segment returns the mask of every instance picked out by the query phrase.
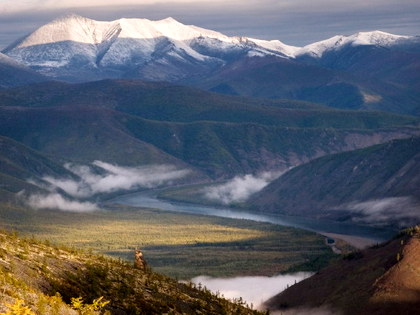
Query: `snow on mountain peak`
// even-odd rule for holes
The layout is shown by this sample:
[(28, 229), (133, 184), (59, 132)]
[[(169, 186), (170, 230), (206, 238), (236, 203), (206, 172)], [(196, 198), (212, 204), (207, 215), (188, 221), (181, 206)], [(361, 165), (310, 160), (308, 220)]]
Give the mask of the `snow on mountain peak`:
[(397, 41), (401, 39), (407, 39), (411, 36), (406, 36), (396, 35), (376, 30), (378, 31), (364, 32), (360, 32), (353, 35), (349, 37), (353, 45), (367, 45), (388, 46), (393, 44)]
[(111, 73), (140, 72), (161, 79), (167, 78), (156, 73), (155, 68), (166, 69), (168, 77), (182, 77), (184, 72), (194, 69), (211, 69), (222, 66), (237, 56), (259, 57), (272, 56), (291, 59), (304, 55), (310, 55), (317, 58), (322, 56), (326, 51), (338, 50), (347, 45), (375, 45), (386, 46), (410, 37), (394, 35), (379, 31), (358, 33), (350, 36), (339, 35), (301, 48), (284, 44), (278, 40), (263, 40), (245, 37), (229, 37), (219, 32), (181, 23), (171, 17), (155, 21), (137, 18), (124, 18), (112, 21), (98, 21), (73, 14), (60, 17), (39, 28), (20, 41), (6, 48), (5, 53), (24, 65), (38, 68), (46, 74), (60, 72), (59, 67), (65, 71), (77, 71), (73, 69), (87, 69), (97, 71), (111, 71)]
[[(146, 19), (126, 18), (112, 21), (97, 21), (73, 14), (60, 17), (39, 28), (16, 44), (8, 47), (5, 51), (8, 55), (19, 61), (31, 66), (45, 66), (60, 67), (69, 64), (74, 56), (78, 56), (94, 66), (100, 63), (104, 65), (119, 65), (132, 63), (133, 61), (137, 64), (150, 61), (157, 54), (166, 53), (169, 58), (185, 59), (190, 57), (200, 61), (211, 60), (218, 63), (225, 63), (214, 56), (226, 53), (241, 51), (249, 56), (259, 56), (274, 55), (285, 58), (293, 57), (299, 48), (286, 45), (279, 41), (269, 41), (239, 37), (229, 37), (221, 33), (191, 25), (185, 25), (170, 17), (160, 20), (154, 21)], [(45, 45), (49, 45), (47, 52), (43, 51)]]
[(313, 43), (302, 48), (298, 51), (296, 55), (303, 55), (307, 54), (316, 57), (321, 57), (326, 51), (337, 50), (349, 45), (353, 46), (370, 45), (385, 47), (391, 46), (400, 40), (407, 39), (411, 38), (411, 36), (406, 36), (396, 35), (388, 33), (381, 31), (373, 31), (369, 32), (359, 32), (355, 34), (348, 36), (341, 35), (337, 35), (325, 40)]

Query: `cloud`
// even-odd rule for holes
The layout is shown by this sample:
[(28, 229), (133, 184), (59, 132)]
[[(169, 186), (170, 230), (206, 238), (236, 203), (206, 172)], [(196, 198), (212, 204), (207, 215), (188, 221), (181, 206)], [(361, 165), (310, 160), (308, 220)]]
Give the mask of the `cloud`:
[(191, 281), (197, 285), (200, 283), (214, 293), (218, 292), (228, 299), (237, 299), (241, 297), (245, 301), (250, 305), (252, 302), (254, 308), (258, 308), (262, 303), (290, 286), (311, 276), (314, 273), (302, 272), (297, 273), (269, 277), (264, 277), (260, 276), (254, 277), (218, 278), (213, 278), (205, 276), (200, 276), (192, 279)]
[(98, 210), (98, 206), (96, 204), (89, 202), (81, 202), (77, 201), (69, 200), (65, 198), (61, 195), (57, 193), (47, 194), (49, 195), (37, 194), (31, 195), (25, 199), (25, 203), (31, 207), (37, 209), (51, 209), (64, 211), (77, 212), (89, 212), (93, 211)]
[(183, 177), (190, 172), (184, 169), (179, 170), (170, 165), (156, 165), (136, 167), (123, 167), (100, 161), (94, 161), (91, 166), (69, 164), (65, 164), (65, 167), (79, 178), (78, 180), (70, 178), (56, 178), (49, 176), (45, 176), (41, 179), (49, 185), (38, 183), (38, 185), (53, 192), (57, 191), (58, 188), (62, 190), (73, 197), (82, 198), (90, 197), (96, 194), (103, 193), (110, 193), (122, 190), (130, 190), (138, 188), (153, 188)]
[(237, 176), (232, 179), (226, 183), (219, 185), (210, 187), (203, 191), (206, 198), (210, 200), (215, 200), (220, 202), (224, 204), (228, 204), (236, 202), (241, 202), (246, 200), (253, 194), (259, 191), (269, 184), (270, 182), (279, 177), (282, 173), (276, 172), (266, 172), (256, 176), (250, 174), (243, 176)]
[(392, 222), (397, 222), (401, 226), (408, 226), (418, 224), (420, 221), (420, 202), (411, 197), (392, 197), (388, 198), (378, 199), (359, 202), (353, 202), (339, 207), (339, 209), (343, 209), (359, 215), (353, 218), (353, 221), (364, 223), (373, 223), (379, 225), (383, 225)]

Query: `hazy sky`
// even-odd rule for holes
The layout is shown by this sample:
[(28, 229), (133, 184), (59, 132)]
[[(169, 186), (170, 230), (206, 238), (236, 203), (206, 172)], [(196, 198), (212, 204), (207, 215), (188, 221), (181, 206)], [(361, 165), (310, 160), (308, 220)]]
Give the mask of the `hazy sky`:
[(0, 48), (4, 48), (20, 37), (59, 16), (68, 13), (74, 13), (98, 20), (112, 20), (124, 17), (132, 17), (154, 19), (161, 19), (170, 16), (185, 24), (191, 24), (219, 31), (228, 35), (245, 36), (264, 39), (278, 39), (287, 44), (300, 46), (339, 34), (351, 34), (359, 31), (380, 30), (403, 35), (420, 35), (420, 0), (414, 0), (242, 0), (238, 1), (216, 0), (118, 0), (0, 0)]

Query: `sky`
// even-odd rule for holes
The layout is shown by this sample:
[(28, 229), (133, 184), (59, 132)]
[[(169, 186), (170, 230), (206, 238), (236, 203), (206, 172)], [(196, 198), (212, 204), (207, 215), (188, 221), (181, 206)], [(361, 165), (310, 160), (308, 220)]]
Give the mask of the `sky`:
[(4, 48), (16, 40), (54, 19), (65, 14), (73, 13), (97, 20), (115, 20), (123, 17), (132, 18), (162, 19), (170, 16), (182, 23), (195, 25), (218, 31), (230, 36), (244, 36), (268, 40), (277, 39), (289, 45), (301, 46), (331, 37), (338, 34), (348, 35), (361, 31), (380, 30), (401, 35), (420, 35), (420, 0), (250, 0), (195, 0), (64, 0), (0, 0), (0, 49)]

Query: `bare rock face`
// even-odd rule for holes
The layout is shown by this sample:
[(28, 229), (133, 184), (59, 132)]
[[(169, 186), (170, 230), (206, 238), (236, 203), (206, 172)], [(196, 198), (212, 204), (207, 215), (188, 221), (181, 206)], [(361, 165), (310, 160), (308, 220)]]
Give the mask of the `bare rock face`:
[(135, 255), (134, 268), (144, 270), (146, 268), (147, 264), (143, 256), (143, 253), (138, 249), (135, 250)]

